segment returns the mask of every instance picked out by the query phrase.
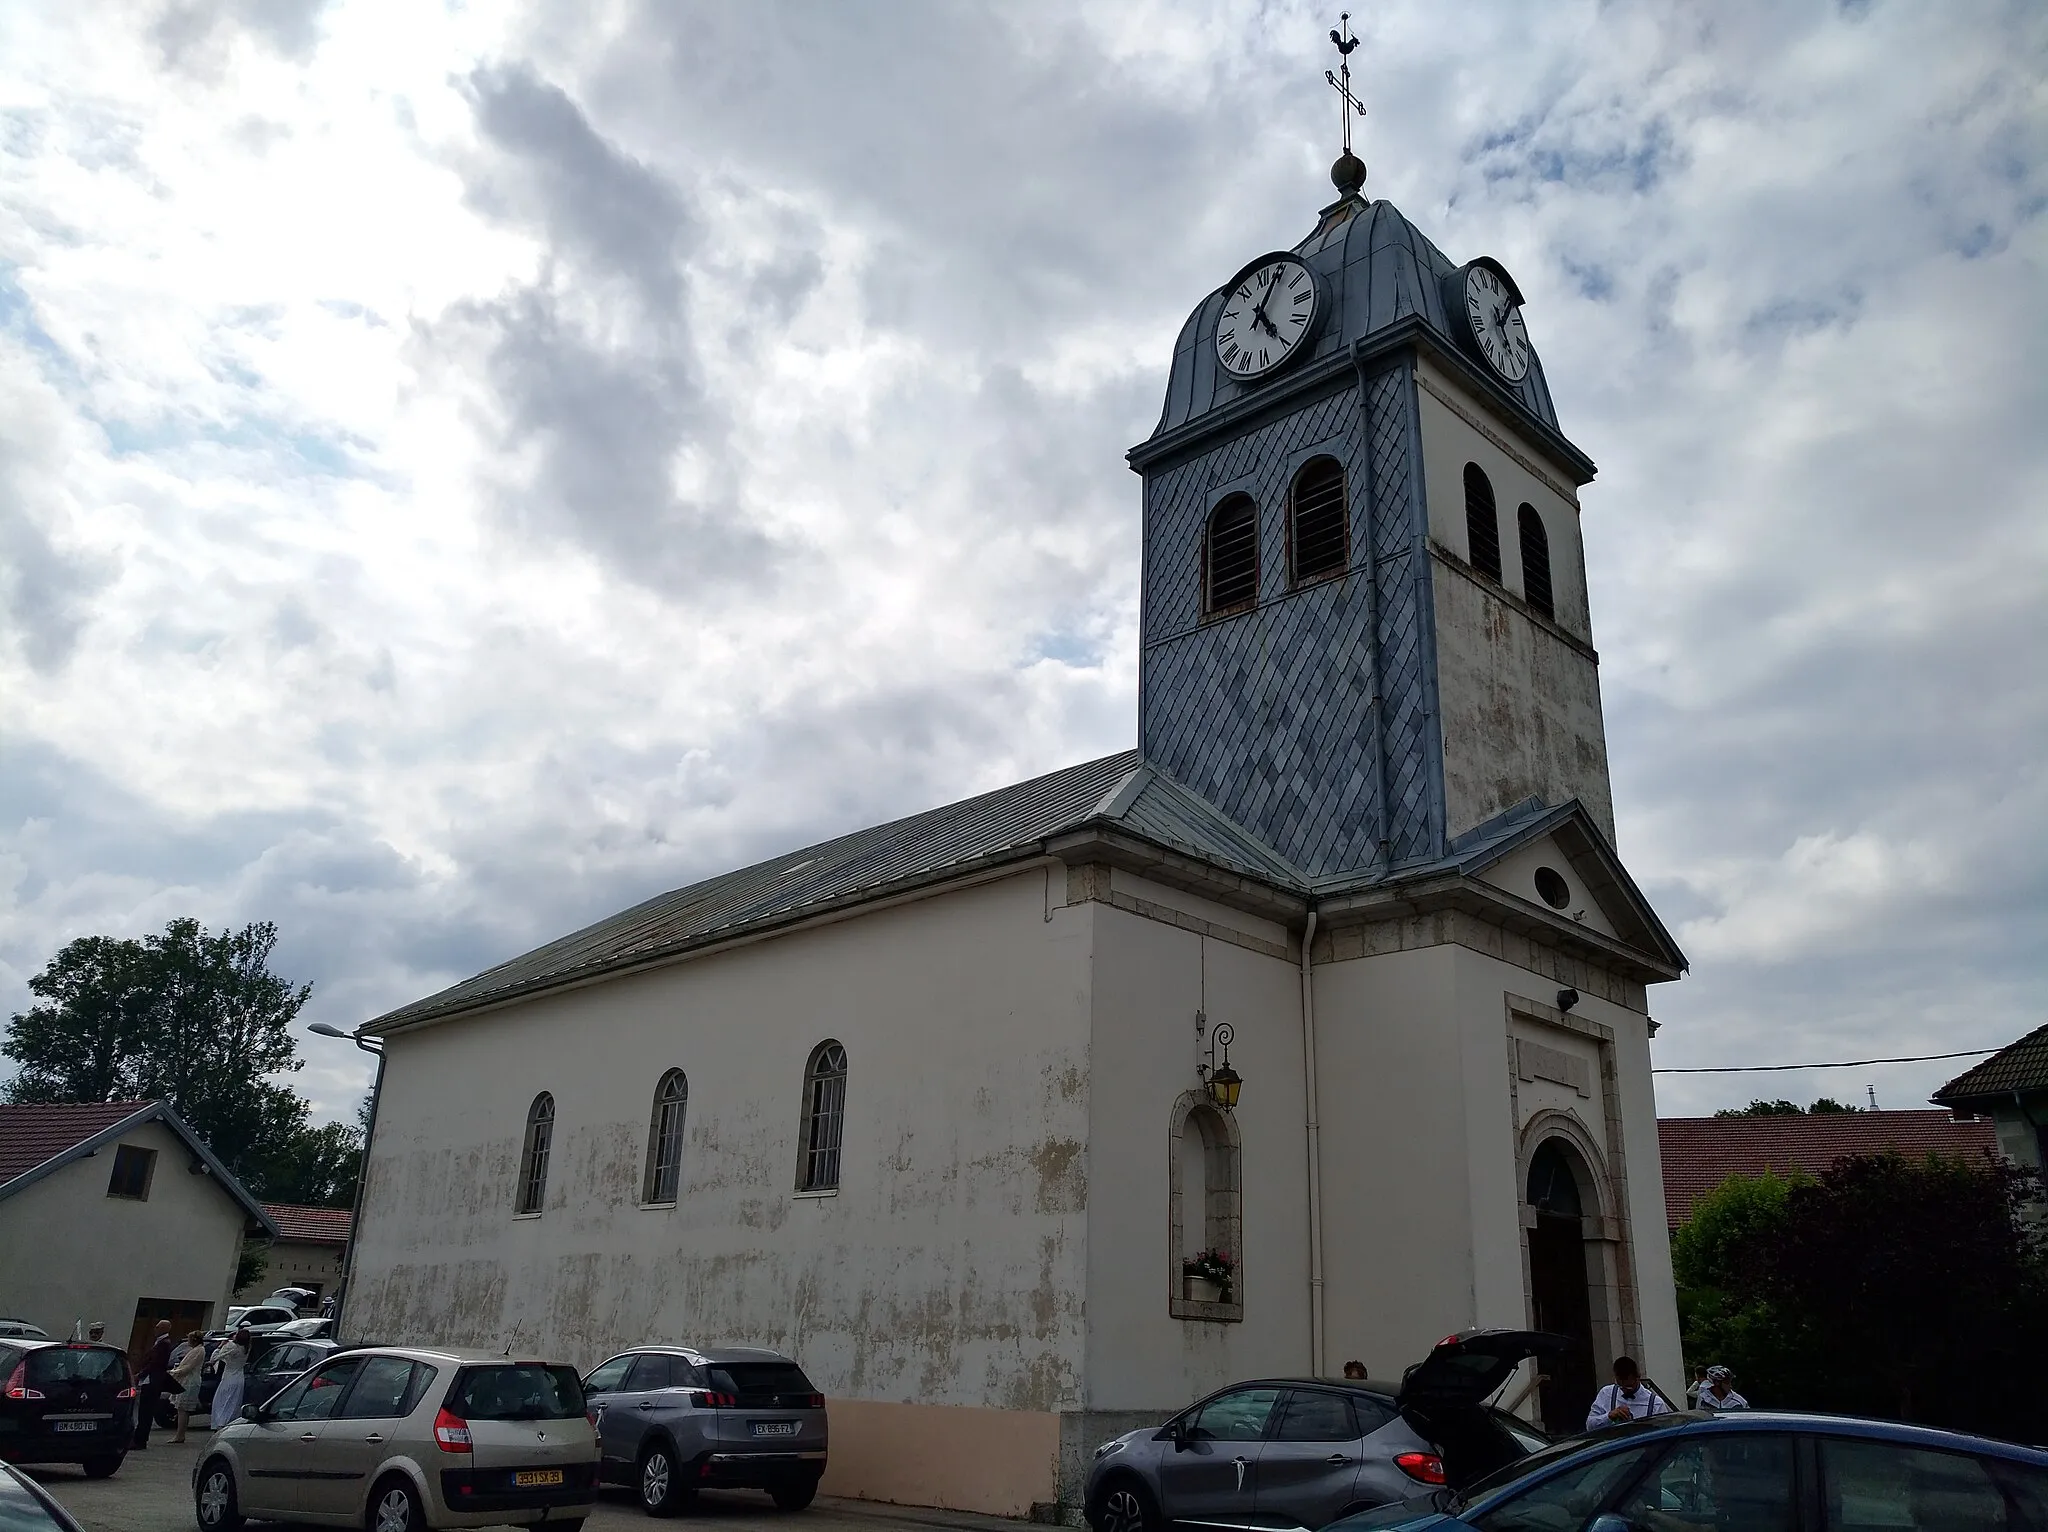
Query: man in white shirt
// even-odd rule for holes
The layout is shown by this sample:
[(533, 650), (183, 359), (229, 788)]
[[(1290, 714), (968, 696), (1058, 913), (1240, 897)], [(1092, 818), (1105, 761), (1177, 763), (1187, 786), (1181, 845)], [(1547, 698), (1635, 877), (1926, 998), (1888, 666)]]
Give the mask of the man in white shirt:
[(1590, 1431), (1636, 1419), (1672, 1412), (1672, 1406), (1642, 1381), (1638, 1366), (1632, 1358), (1624, 1356), (1616, 1359), (1613, 1365), (1614, 1383), (1599, 1391), (1588, 1414), (1586, 1429)]
[(1732, 1388), (1732, 1375), (1727, 1367), (1718, 1365), (1708, 1368), (1706, 1385), (1699, 1391), (1698, 1408), (1720, 1411), (1743, 1410), (1749, 1408), (1747, 1400)]

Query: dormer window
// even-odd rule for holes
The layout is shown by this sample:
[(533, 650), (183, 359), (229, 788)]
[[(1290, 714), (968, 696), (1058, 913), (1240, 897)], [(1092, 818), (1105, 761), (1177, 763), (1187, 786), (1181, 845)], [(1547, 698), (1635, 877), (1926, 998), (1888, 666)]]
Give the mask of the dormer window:
[(1524, 596), (1529, 605), (1545, 617), (1554, 619), (1554, 609), (1549, 542), (1544, 521), (1531, 504), (1523, 503), (1518, 510), (1518, 529), (1521, 551)]
[(1211, 617), (1247, 609), (1256, 603), (1258, 588), (1258, 535), (1256, 506), (1249, 497), (1241, 494), (1228, 497), (1213, 510), (1204, 542), (1204, 576), (1205, 614)]
[(1289, 550), (1292, 584), (1297, 587), (1343, 573), (1349, 565), (1348, 502), (1343, 468), (1333, 457), (1323, 456), (1312, 459), (1295, 477), (1289, 496)]
[(1492, 486), (1486, 474), (1475, 463), (1467, 463), (1463, 473), (1468, 541), (1467, 560), (1474, 570), (1499, 583), (1503, 573), (1496, 503)]

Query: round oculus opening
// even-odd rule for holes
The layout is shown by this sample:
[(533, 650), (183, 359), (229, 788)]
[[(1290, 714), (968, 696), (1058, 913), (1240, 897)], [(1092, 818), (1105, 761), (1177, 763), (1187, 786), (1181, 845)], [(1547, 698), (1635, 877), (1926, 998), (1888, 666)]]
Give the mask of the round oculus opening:
[(1536, 890), (1545, 903), (1556, 909), (1563, 909), (1570, 903), (1571, 893), (1569, 885), (1563, 876), (1551, 867), (1545, 866), (1538, 868), (1533, 876)]

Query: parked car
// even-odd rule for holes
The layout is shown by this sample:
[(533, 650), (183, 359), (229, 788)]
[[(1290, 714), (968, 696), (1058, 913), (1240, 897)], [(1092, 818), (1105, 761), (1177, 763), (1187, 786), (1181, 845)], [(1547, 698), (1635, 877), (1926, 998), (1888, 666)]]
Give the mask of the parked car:
[(277, 1336), (285, 1336), (304, 1339), (332, 1338), (334, 1321), (330, 1318), (320, 1317), (307, 1317), (279, 1325), (270, 1333)]
[(283, 1304), (264, 1303), (260, 1304), (229, 1307), (223, 1328), (208, 1334), (224, 1338), (244, 1324), (261, 1334), (299, 1318), (295, 1309)]
[[(332, 1341), (260, 1338), (250, 1361), (245, 1367), (245, 1400), (259, 1405), (308, 1368), (341, 1348)], [(219, 1382), (219, 1367), (210, 1360), (202, 1371), (192, 1409), (194, 1416), (209, 1414)], [(154, 1419), (158, 1425), (169, 1428), (175, 1424), (176, 1395), (158, 1398)], [(209, 1355), (219, 1348), (209, 1346)]]
[(41, 1486), (4, 1463), (0, 1463), (0, 1527), (10, 1532), (84, 1532), (79, 1523)]
[(12, 1339), (0, 1341), (0, 1460), (15, 1463), (78, 1463), (90, 1478), (107, 1478), (120, 1468), (134, 1434), (136, 1387), (126, 1356), (119, 1348), (102, 1343)]
[(1827, 1532), (1890, 1532), (1904, 1528), (2030, 1529), (2048, 1527), (2048, 1451), (1938, 1430), (1864, 1419), (1749, 1410), (1738, 1412), (1691, 1411), (1654, 1417), (1563, 1441), (1462, 1490), (1448, 1488), (1338, 1523), (1330, 1532), (1431, 1528), (1433, 1532), (1632, 1532), (1636, 1529), (1823, 1529)]
[(810, 1505), (827, 1462), (828, 1436), (825, 1400), (794, 1360), (769, 1350), (750, 1348), (697, 1349), (679, 1346), (647, 1346), (612, 1357), (591, 1372), (583, 1385), (598, 1424), (604, 1481), (634, 1487), (644, 1510), (655, 1515), (671, 1515), (688, 1505), (700, 1488), (753, 1488), (767, 1491), (781, 1510), (796, 1511)]
[(25, 1320), (9, 1318), (0, 1318), (0, 1340), (9, 1339), (27, 1339), (46, 1340), (51, 1338), (45, 1330)]
[(295, 1314), (302, 1314), (317, 1301), (317, 1295), (312, 1290), (295, 1286), (286, 1286), (275, 1291), (264, 1301), (267, 1305), (291, 1308)]
[(382, 1532), (546, 1522), (551, 1532), (577, 1532), (596, 1502), (598, 1450), (580, 1379), (569, 1365), (468, 1349), (367, 1347), (336, 1353), (216, 1433), (196, 1461), (193, 1478), (195, 1511), (201, 1532), (236, 1532), (245, 1517), (357, 1527)]
[(1523, 1359), (1566, 1349), (1566, 1338), (1534, 1332), (1479, 1330), (1448, 1337), (1407, 1373), (1401, 1384), (1276, 1377), (1240, 1383), (1204, 1398), (1159, 1427), (1133, 1431), (1101, 1445), (1091, 1465), (1083, 1503), (1095, 1532), (1155, 1532), (1174, 1523), (1226, 1524), (1235, 1528), (1316, 1529), (1365, 1508), (1404, 1501), (1428, 1485), (1463, 1485), (1526, 1457), (1542, 1435), (1485, 1404)]

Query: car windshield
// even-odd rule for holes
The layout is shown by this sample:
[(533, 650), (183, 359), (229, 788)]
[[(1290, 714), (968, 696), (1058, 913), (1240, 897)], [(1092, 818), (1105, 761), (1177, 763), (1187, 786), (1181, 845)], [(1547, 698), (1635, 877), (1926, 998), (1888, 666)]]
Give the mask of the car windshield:
[(1591, 1446), (1606, 1444), (1626, 1437), (1660, 1432), (1685, 1423), (1691, 1418), (1676, 1413), (1652, 1417), (1620, 1426), (1606, 1428), (1595, 1434), (1574, 1436), (1554, 1443), (1504, 1466), (1464, 1487), (1453, 1498), (1456, 1507), (1468, 1506), (1526, 1475), (1535, 1474)]
[(466, 1368), (460, 1373), (448, 1406), (456, 1414), (470, 1420), (528, 1420), (577, 1418), (585, 1414), (586, 1406), (582, 1382), (573, 1368), (532, 1363), (507, 1363)]
[(62, 1383), (127, 1383), (128, 1371), (125, 1355), (113, 1348), (92, 1346), (52, 1346), (30, 1351), (26, 1364), (25, 1381), (29, 1387), (43, 1388)]

